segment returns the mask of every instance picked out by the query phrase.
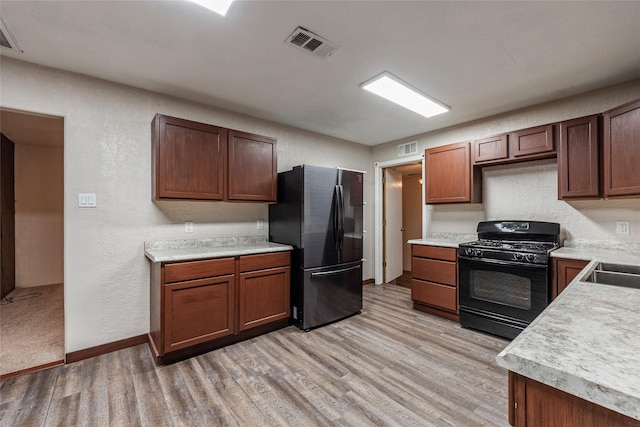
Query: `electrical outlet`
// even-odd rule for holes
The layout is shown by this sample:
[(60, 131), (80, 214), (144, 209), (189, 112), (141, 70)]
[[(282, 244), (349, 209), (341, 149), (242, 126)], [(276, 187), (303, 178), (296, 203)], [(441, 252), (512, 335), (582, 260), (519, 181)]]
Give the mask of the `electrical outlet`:
[(629, 235), (630, 233), (630, 225), (629, 221), (616, 221), (616, 234), (623, 235)]
[(194, 229), (194, 226), (192, 221), (186, 221), (184, 225), (186, 234), (187, 233), (193, 233)]
[(256, 226), (257, 230), (263, 230), (264, 228), (264, 221), (262, 219), (258, 219), (256, 222)]

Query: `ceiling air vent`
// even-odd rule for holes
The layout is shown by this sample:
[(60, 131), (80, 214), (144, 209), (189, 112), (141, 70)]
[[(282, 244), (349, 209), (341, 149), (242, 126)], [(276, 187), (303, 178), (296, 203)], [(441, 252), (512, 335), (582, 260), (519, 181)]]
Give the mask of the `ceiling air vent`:
[(5, 23), (5, 19), (0, 15), (0, 47), (8, 49), (18, 52), (24, 52), (20, 48), (15, 38), (8, 28)]
[(407, 143), (398, 145), (398, 157), (406, 156), (414, 154), (417, 154), (417, 141)]
[(337, 45), (324, 38), (319, 36), (316, 34), (301, 27), (298, 27), (294, 32), (289, 35), (285, 41), (285, 43), (297, 48), (303, 49), (304, 51), (322, 59), (324, 59), (331, 55), (338, 47)]

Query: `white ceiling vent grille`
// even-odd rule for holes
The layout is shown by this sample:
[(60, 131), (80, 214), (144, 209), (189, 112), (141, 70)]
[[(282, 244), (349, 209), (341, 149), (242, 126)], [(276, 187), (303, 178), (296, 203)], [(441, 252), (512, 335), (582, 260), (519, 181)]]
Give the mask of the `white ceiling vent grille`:
[(285, 43), (293, 47), (299, 48), (319, 58), (324, 59), (331, 55), (338, 47), (337, 45), (324, 38), (319, 36), (316, 34), (301, 27), (298, 27), (294, 32), (289, 35), (285, 41)]
[(417, 154), (417, 141), (407, 143), (398, 145), (398, 157), (409, 156), (407, 155)]
[(0, 46), (3, 48), (12, 50), (20, 53), (23, 52), (20, 48), (15, 38), (6, 25), (4, 19), (0, 14)]

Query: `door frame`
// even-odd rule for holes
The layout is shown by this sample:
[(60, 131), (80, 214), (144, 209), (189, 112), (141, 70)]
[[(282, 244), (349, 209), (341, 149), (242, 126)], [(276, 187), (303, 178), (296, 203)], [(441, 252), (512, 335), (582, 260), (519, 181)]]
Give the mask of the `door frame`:
[[(424, 184), (425, 172), (424, 154), (421, 154), (394, 160), (384, 161), (374, 163), (374, 199), (376, 202), (374, 208), (374, 283), (378, 285), (382, 284), (384, 279), (383, 266), (383, 229), (382, 222), (384, 217), (383, 206), (383, 169), (413, 163), (421, 163), (422, 167), (422, 178)], [(422, 206), (422, 238), (426, 238), (427, 228), (427, 206), (425, 203), (425, 193), (421, 190)]]

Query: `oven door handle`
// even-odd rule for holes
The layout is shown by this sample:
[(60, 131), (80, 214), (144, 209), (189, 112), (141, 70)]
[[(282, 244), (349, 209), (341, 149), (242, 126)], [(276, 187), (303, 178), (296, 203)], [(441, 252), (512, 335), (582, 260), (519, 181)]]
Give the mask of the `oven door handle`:
[(548, 264), (538, 264), (522, 263), (515, 261), (496, 260), (492, 259), (480, 258), (470, 258), (463, 256), (459, 256), (457, 260), (462, 261), (476, 263), (494, 264), (508, 267), (513, 266), (523, 267), (535, 269), (545, 269), (549, 267)]

